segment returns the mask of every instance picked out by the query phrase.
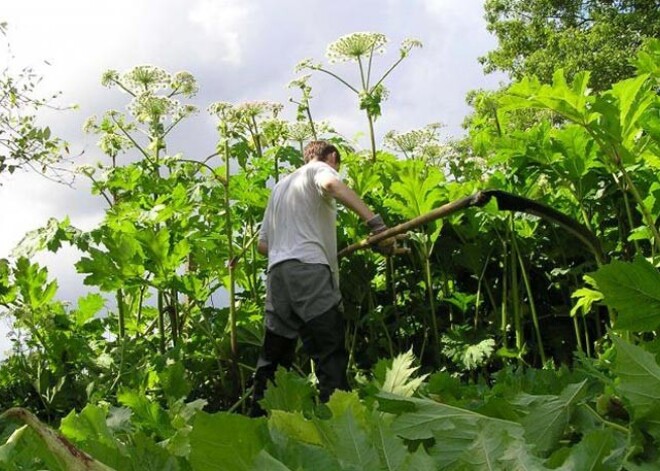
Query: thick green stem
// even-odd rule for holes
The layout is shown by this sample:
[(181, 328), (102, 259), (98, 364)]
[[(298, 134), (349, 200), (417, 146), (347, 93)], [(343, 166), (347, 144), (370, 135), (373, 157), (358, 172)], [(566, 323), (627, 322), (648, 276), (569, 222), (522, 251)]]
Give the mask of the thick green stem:
[(577, 318), (577, 315), (573, 315), (572, 318), (574, 329), (577, 345), (578, 349), (580, 352), (584, 352), (584, 348), (582, 342), (581, 333), (579, 325)]
[(520, 309), (520, 298), (518, 276), (518, 265), (517, 263), (514, 243), (515, 233), (513, 229), (513, 218), (510, 216), (510, 228), (509, 232), (512, 243), (512, 248), (510, 254), (511, 259), (510, 262), (511, 286), (512, 302), (516, 340), (516, 349), (521, 353), (524, 343), (524, 333), (522, 327), (522, 319)]
[(436, 315), (431, 273), (429, 257), (425, 255), (424, 265), (425, 269), (425, 281), (427, 286), (427, 290), (430, 312), (432, 331), (432, 347), (431, 352), (432, 352), (434, 361), (436, 361), (438, 357), (439, 347), (439, 332)]
[(159, 337), (159, 349), (161, 354), (165, 354), (166, 339), (164, 318), (164, 309), (163, 294), (159, 289), (157, 296), (158, 319)]
[(237, 341), (236, 316), (235, 283), (233, 241), (233, 234), (231, 212), (230, 192), (229, 188), (230, 176), (230, 151), (228, 139), (225, 132), (224, 148), (225, 166), (225, 179), (226, 183), (225, 188), (225, 231), (228, 247), (228, 263), (227, 263), (229, 274), (229, 310), (230, 332), (230, 340), (231, 350), (234, 361), (237, 361), (238, 356)]
[(538, 346), (539, 354), (541, 358), (542, 364), (546, 364), (546, 359), (537, 313), (534, 301), (530, 280), (525, 266), (514, 234), (512, 239), (515, 253), (516, 252), (520, 267), (522, 276), (528, 299)]
[(125, 306), (123, 292), (120, 288), (116, 293), (116, 299), (118, 310), (118, 322), (119, 338), (123, 340), (125, 336)]
[(627, 172), (623, 166), (621, 168), (625, 181), (640, 209), (641, 210), (647, 225), (653, 234), (655, 242), (655, 247), (660, 247), (660, 233), (656, 227), (654, 219), (635, 185)]
[(262, 157), (263, 155), (261, 142), (258, 125), (255, 116), (252, 116), (251, 120), (254, 128), (253, 138), (258, 157)]
[(371, 158), (372, 162), (376, 162), (376, 149), (375, 134), (373, 122), (373, 119), (369, 112), (367, 112), (367, 116), (369, 125), (370, 140), (371, 148)]
[(628, 435), (632, 432), (632, 431), (618, 424), (612, 422), (605, 419), (586, 403), (583, 403), (582, 406), (586, 408), (593, 416), (603, 424), (613, 429)]
[[(635, 226), (630, 205), (630, 203), (627, 192), (624, 185), (617, 179), (616, 180), (624, 199), (624, 204), (628, 225), (629, 231), (633, 230)], [(635, 252), (638, 254), (641, 254), (641, 249), (637, 240), (633, 240), (633, 244), (635, 248)]]
[(314, 140), (318, 140), (318, 138), (316, 130), (309, 105), (309, 103), (307, 103), (305, 107), (305, 109), (310, 125), (310, 127)]
[(508, 324), (508, 278), (509, 280), (508, 271), (508, 247), (506, 241), (503, 241), (503, 256), (502, 283), (501, 319), (501, 331), (503, 344), (505, 348), (508, 348), (508, 334), (507, 330)]
[(390, 288), (391, 298), (391, 304), (395, 318), (396, 325), (395, 334), (397, 346), (398, 349), (402, 349), (401, 348), (400, 336), (398, 334), (399, 330), (402, 326), (398, 308), (397, 303), (397, 296), (395, 276), (394, 257), (387, 257), (387, 265), (386, 276), (388, 279), (387, 284)]
[(170, 307), (169, 311), (170, 315), (170, 325), (173, 345), (176, 346), (178, 342), (179, 336), (179, 323), (178, 300), (178, 294), (176, 289), (172, 289), (170, 296)]

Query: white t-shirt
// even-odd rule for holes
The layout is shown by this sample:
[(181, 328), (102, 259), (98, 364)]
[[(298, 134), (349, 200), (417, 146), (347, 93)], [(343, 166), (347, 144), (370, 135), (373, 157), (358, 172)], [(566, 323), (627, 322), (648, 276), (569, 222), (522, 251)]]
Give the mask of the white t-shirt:
[(335, 200), (324, 192), (320, 184), (320, 177), (328, 174), (340, 180), (339, 174), (329, 165), (323, 162), (313, 161), (301, 167), (277, 183), (271, 193), (261, 228), (259, 239), (268, 245), (268, 268), (288, 259), (296, 259), (304, 263), (318, 263), (328, 265), (332, 271), (336, 289), (338, 286), (338, 274), (336, 228), (336, 207)]

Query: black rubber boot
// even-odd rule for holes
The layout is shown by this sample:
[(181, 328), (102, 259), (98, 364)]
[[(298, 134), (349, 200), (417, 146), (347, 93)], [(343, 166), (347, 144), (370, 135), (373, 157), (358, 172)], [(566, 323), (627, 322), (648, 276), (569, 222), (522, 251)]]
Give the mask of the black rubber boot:
[(276, 371), (279, 365), (288, 369), (292, 366), (294, 358), (297, 339), (292, 339), (278, 335), (266, 329), (263, 346), (259, 358), (254, 376), (254, 387), (251, 408), (249, 414), (252, 417), (259, 417), (267, 414), (259, 404), (259, 400), (263, 399), (268, 382), (273, 380)]

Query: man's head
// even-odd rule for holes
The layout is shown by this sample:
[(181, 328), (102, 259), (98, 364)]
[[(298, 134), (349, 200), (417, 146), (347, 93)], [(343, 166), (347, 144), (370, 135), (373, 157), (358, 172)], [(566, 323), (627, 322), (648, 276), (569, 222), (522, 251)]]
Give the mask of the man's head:
[(320, 140), (312, 141), (304, 148), (304, 162), (308, 163), (313, 160), (324, 162), (328, 163), (337, 170), (339, 167), (341, 159), (340, 153), (336, 147), (326, 141)]

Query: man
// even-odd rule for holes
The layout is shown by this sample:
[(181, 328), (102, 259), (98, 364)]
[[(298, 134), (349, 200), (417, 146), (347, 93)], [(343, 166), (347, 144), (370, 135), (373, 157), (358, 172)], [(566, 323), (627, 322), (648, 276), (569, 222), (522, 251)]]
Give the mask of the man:
[[(343, 183), (339, 175), (340, 155), (336, 147), (324, 141), (312, 141), (304, 150), (304, 165), (278, 183), (273, 190), (268, 203), (260, 233), (258, 247), (259, 252), (268, 256), (268, 267), (264, 341), (254, 378), (254, 390), (251, 416), (259, 416), (265, 413), (258, 403), (263, 397), (268, 381), (272, 379), (278, 366), (290, 367), (293, 363), (297, 338), (301, 337), (303, 346), (314, 361), (319, 385), (320, 400), (325, 403), (335, 389), (348, 390), (346, 375), (348, 356), (344, 344), (343, 316), (340, 309), (341, 295), (339, 289), (336, 232), (336, 199), (360, 216), (374, 235), (387, 229), (381, 217), (373, 213), (357, 194)], [(393, 242), (389, 239), (376, 248), (389, 253)]]

